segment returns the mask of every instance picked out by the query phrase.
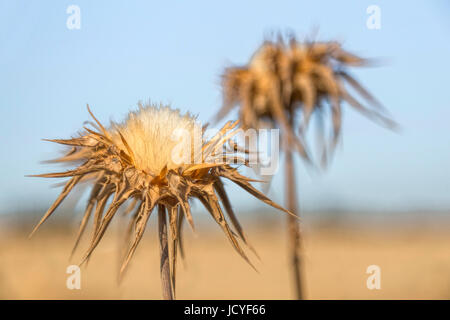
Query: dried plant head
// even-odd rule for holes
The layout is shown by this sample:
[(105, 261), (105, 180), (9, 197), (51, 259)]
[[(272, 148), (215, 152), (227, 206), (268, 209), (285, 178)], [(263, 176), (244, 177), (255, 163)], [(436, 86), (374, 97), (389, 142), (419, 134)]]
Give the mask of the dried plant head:
[(239, 106), (239, 117), (241, 121), (241, 126), (245, 129), (253, 128), (276, 127), (281, 127), (289, 141), (295, 145), (300, 153), (307, 159), (307, 155), (305, 149), (301, 141), (293, 135), (292, 127), (286, 114), (282, 97), (283, 83), (287, 83), (282, 79), (286, 73), (282, 71), (286, 69), (289, 62), (285, 53), (284, 43), (280, 41), (277, 42), (265, 41), (259, 49), (255, 52), (247, 66), (239, 67), (230, 67), (226, 69), (222, 77), (223, 101), (223, 105), (217, 116), (217, 120), (222, 119), (234, 106)]
[[(280, 35), (276, 41), (266, 40), (254, 54), (247, 65), (227, 68), (222, 75), (223, 106), (216, 118), (221, 119), (234, 107), (239, 106), (239, 116), (243, 127), (258, 128), (267, 123), (273, 127), (279, 127), (284, 135), (288, 146), (295, 145), (297, 149), (305, 159), (310, 159), (304, 141), (304, 136), (312, 115), (316, 113), (319, 121), (318, 129), (323, 130), (322, 116), (326, 108), (330, 108), (332, 132), (328, 147), (323, 150), (325, 156), (327, 149), (333, 153), (341, 133), (342, 113), (342, 102), (346, 102), (357, 111), (384, 126), (393, 129), (397, 126), (395, 122), (391, 120), (386, 111), (381, 105), (348, 71), (348, 67), (359, 67), (368, 65), (368, 60), (359, 57), (342, 49), (340, 43), (333, 41), (328, 42), (298, 41), (292, 36), (286, 41)], [(348, 86), (365, 100), (368, 106), (362, 105), (348, 90)], [(302, 119), (297, 119), (297, 110), (301, 110)], [(297, 123), (298, 129), (294, 129)]]
[[(93, 231), (90, 245), (83, 258), (81, 263), (85, 262), (99, 243), (112, 219), (120, 207), (129, 200), (130, 205), (125, 212), (133, 212), (128, 230), (127, 240), (131, 238), (121, 269), (122, 274), (140, 242), (152, 211), (156, 207), (169, 217), (170, 244), (169, 249), (172, 282), (175, 286), (175, 275), (177, 248), (182, 252), (181, 237), (181, 227), (185, 218), (193, 229), (194, 223), (190, 207), (191, 200), (198, 199), (219, 225), (237, 252), (251, 265), (249, 260), (238, 242), (238, 238), (251, 248), (236, 217), (224, 187), (223, 178), (230, 180), (252, 195), (271, 206), (290, 214), (290, 212), (273, 202), (250, 184), (252, 180), (240, 174), (236, 167), (236, 163), (245, 164), (248, 153), (235, 147), (231, 140), (236, 131), (238, 122), (229, 122), (214, 136), (206, 141), (201, 140), (199, 148), (191, 147), (192, 139), (174, 140), (173, 135), (176, 130), (183, 130), (193, 137), (198, 124), (195, 117), (189, 114), (182, 115), (179, 111), (166, 106), (139, 105), (139, 110), (130, 113), (123, 123), (113, 123), (106, 129), (87, 108), (94, 121), (76, 137), (67, 140), (57, 139), (51, 141), (72, 147), (70, 151), (62, 157), (53, 161), (76, 165), (74, 169), (63, 172), (36, 175), (40, 177), (55, 178), (69, 178), (61, 193), (34, 229), (32, 235), (55, 210), (76, 185), (82, 181), (92, 181), (92, 187), (84, 215), (82, 219), (74, 249), (75, 250), (92, 214), (93, 216)], [(174, 161), (174, 157), (180, 144), (198, 161)], [(227, 218), (231, 221), (234, 231), (229, 225)], [(200, 134), (204, 135), (204, 128), (200, 128)]]

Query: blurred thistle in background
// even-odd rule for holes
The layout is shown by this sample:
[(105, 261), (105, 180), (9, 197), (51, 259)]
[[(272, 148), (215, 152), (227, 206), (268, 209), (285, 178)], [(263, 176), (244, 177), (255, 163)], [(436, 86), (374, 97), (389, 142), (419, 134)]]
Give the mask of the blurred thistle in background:
[[(382, 106), (348, 71), (348, 67), (359, 67), (367, 65), (368, 61), (344, 50), (337, 41), (324, 42), (308, 41), (299, 42), (293, 35), (286, 42), (280, 34), (276, 41), (266, 40), (260, 47), (245, 66), (227, 68), (224, 73), (222, 86), (223, 96), (223, 105), (216, 118), (221, 120), (234, 106), (239, 106), (239, 117), (244, 128), (258, 128), (265, 127), (280, 128), (285, 152), (285, 181), (286, 207), (292, 212), (298, 213), (296, 194), (295, 172), (292, 155), (295, 150), (306, 160), (310, 161), (305, 135), (311, 116), (317, 115), (319, 136), (323, 137), (323, 114), (328, 106), (331, 110), (332, 134), (329, 143), (323, 143), (322, 158), (323, 167), (327, 165), (327, 153), (333, 153), (341, 133), (342, 109), (341, 103), (346, 102), (357, 111), (391, 129), (397, 126), (390, 118)], [(304, 294), (301, 271), (301, 237), (298, 220), (288, 215), (288, 228), (291, 250), (291, 259), (297, 299), (304, 299)], [(350, 94), (345, 85), (353, 87), (370, 105), (366, 107)], [(301, 110), (301, 117), (297, 115), (297, 110)]]
[[(316, 116), (320, 124), (317, 128), (323, 130), (323, 115), (330, 107), (333, 130), (328, 147), (323, 149), (322, 163), (326, 164), (327, 148), (331, 153), (336, 146), (341, 133), (342, 115), (342, 102), (346, 102), (357, 111), (387, 128), (393, 129), (397, 126), (380, 102), (349, 73), (348, 68), (367, 66), (374, 62), (357, 56), (343, 49), (340, 43), (336, 41), (323, 42), (309, 41), (298, 42), (293, 35), (286, 42), (281, 35), (276, 41), (266, 40), (255, 53), (246, 66), (230, 67), (225, 70), (222, 83), (223, 105), (217, 116), (218, 120), (224, 118), (231, 109), (239, 105), (239, 114), (243, 128), (277, 127), (281, 128), (290, 148), (295, 147), (303, 157), (309, 160), (309, 155), (304, 145), (304, 135), (312, 115)], [(346, 89), (348, 85), (364, 98), (368, 106), (361, 103)], [(301, 116), (297, 115), (297, 110), (301, 110)]]

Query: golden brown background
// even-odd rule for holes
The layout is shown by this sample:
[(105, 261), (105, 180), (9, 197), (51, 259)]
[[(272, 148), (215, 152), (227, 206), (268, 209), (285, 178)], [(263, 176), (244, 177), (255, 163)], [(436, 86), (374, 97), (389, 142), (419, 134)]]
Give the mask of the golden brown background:
[[(309, 299), (450, 299), (450, 235), (447, 230), (450, 225), (444, 218), (430, 220), (423, 218), (426, 214), (417, 214), (421, 218), (411, 219), (406, 223), (398, 218), (352, 222), (342, 219), (303, 219), (305, 254), (306, 292)], [(152, 217), (143, 240), (122, 283), (118, 284), (119, 249), (122, 242), (124, 219), (118, 219), (98, 247), (88, 265), (81, 268), (81, 290), (70, 290), (66, 288), (66, 266), (77, 263), (88, 242), (83, 242), (72, 262), (68, 260), (75, 238), (77, 221), (56, 219), (41, 229), (31, 240), (27, 238), (34, 221), (3, 221), (0, 236), (0, 299), (160, 299), (159, 256), (155, 225), (156, 220)], [(177, 279), (177, 299), (289, 299), (293, 297), (289, 284), (290, 276), (287, 272), (287, 244), (283, 217), (262, 213), (260, 218), (244, 218), (243, 224), (252, 243), (261, 257), (260, 261), (249, 252), (251, 258), (260, 273), (255, 272), (236, 253), (215, 224), (207, 219), (197, 221), (196, 236), (186, 225), (185, 232), (186, 261), (179, 260)], [(366, 268), (373, 264), (381, 267), (381, 290), (368, 290), (366, 286)]]

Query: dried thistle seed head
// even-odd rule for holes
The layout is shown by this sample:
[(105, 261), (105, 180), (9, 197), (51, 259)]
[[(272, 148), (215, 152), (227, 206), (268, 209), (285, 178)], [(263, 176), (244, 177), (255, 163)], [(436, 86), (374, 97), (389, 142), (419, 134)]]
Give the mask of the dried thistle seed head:
[[(242, 127), (257, 128), (268, 123), (273, 127), (280, 127), (288, 145), (295, 145), (300, 153), (307, 159), (309, 158), (304, 142), (304, 136), (312, 114), (316, 114), (319, 121), (318, 129), (323, 130), (321, 118), (325, 108), (330, 107), (332, 119), (331, 123), (332, 132), (328, 147), (323, 150), (325, 156), (328, 149), (332, 152), (337, 144), (341, 130), (342, 115), (341, 104), (344, 101), (359, 112), (382, 125), (392, 129), (396, 128), (396, 123), (390, 119), (382, 105), (347, 71), (348, 67), (357, 67), (366, 65), (368, 61), (344, 50), (338, 42), (299, 42), (293, 37), (286, 43), (281, 37), (276, 41), (265, 41), (252, 57), (246, 66), (234, 67), (227, 68), (224, 73), (222, 85), (223, 95), (223, 105), (218, 115), (218, 119), (223, 118), (233, 107), (238, 106)], [(368, 103), (369, 107), (364, 106), (350, 94), (346, 87), (350, 87)], [(302, 114), (301, 119), (296, 119), (296, 112), (299, 108)], [(297, 120), (301, 120), (298, 129), (294, 130)]]
[[(178, 130), (194, 136), (195, 130), (197, 125), (195, 117), (189, 114), (183, 115), (177, 110), (173, 110), (166, 106), (162, 106), (158, 108), (145, 108), (141, 107), (138, 111), (130, 112), (127, 119), (123, 123), (117, 124), (112, 124), (114, 128), (111, 133), (113, 143), (121, 149), (133, 154), (134, 167), (139, 170), (152, 173), (158, 173), (162, 171), (165, 166), (169, 170), (177, 170), (180, 164), (174, 162), (173, 155), (174, 148), (177, 147), (180, 151), (189, 150), (192, 142), (188, 139), (182, 139), (178, 140), (175, 134)], [(124, 145), (124, 140), (128, 145), (128, 147)], [(180, 143), (186, 144), (180, 146)]]
[[(74, 249), (76, 248), (90, 218), (93, 214), (94, 224), (91, 242), (82, 262), (86, 261), (100, 241), (109, 224), (120, 207), (128, 200), (132, 200), (127, 212), (133, 212), (128, 231), (132, 240), (126, 252), (121, 270), (124, 271), (142, 237), (150, 215), (156, 206), (169, 217), (170, 227), (172, 281), (174, 282), (177, 248), (181, 243), (181, 224), (186, 219), (193, 229), (194, 225), (189, 203), (194, 198), (200, 201), (219, 225), (240, 255), (250, 263), (237, 238), (249, 245), (242, 229), (235, 215), (223, 183), (224, 178), (230, 180), (265, 203), (285, 212), (291, 214), (261, 193), (250, 184), (250, 179), (241, 175), (233, 165), (236, 159), (246, 157), (247, 153), (238, 148), (231, 148), (237, 153), (230, 157), (228, 145), (237, 127), (237, 122), (229, 122), (212, 138), (200, 143), (200, 162), (178, 162), (173, 160), (173, 150), (180, 146), (180, 141), (173, 141), (173, 132), (180, 129), (189, 135), (194, 134), (197, 125), (193, 116), (189, 114), (183, 115), (178, 111), (163, 106), (159, 107), (146, 105), (129, 114), (127, 119), (121, 123), (113, 123), (107, 129), (89, 112), (93, 118), (92, 128), (85, 127), (78, 137), (65, 140), (49, 140), (55, 142), (73, 147), (66, 155), (56, 160), (64, 163), (79, 164), (76, 168), (63, 172), (37, 175), (41, 177), (58, 178), (69, 178), (62, 192), (35, 228), (32, 233), (45, 221), (78, 183), (83, 180), (92, 181), (92, 189), (80, 227)], [(192, 139), (185, 139), (181, 144), (186, 150), (190, 150)], [(234, 229), (230, 227), (223, 211), (222, 205)]]
[(276, 76), (281, 70), (286, 68), (286, 58), (283, 47), (277, 43), (269, 42), (265, 42), (255, 53), (250, 60), (248, 66), (242, 67), (234, 67), (226, 69), (223, 78), (224, 104), (222, 109), (218, 115), (219, 119), (225, 116), (231, 108), (237, 105), (241, 106), (240, 114), (241, 122), (241, 126), (245, 128), (258, 128), (263, 121), (273, 121), (274, 117), (273, 106), (282, 102), (277, 100), (279, 94), (275, 91), (279, 86), (279, 80)]

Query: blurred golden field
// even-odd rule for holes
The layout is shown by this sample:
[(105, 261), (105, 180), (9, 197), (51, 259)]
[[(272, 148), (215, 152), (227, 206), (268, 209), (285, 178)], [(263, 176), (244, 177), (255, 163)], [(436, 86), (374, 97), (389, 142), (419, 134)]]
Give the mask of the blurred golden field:
[[(306, 291), (308, 299), (450, 299), (450, 236), (447, 223), (418, 221), (406, 224), (402, 223), (347, 224), (343, 223), (304, 223), (304, 231)], [(45, 225), (31, 240), (26, 237), (33, 224), (29, 223), (19, 228), (3, 224), (0, 232), (0, 299), (160, 299), (159, 252), (156, 234), (156, 220), (152, 219), (138, 250), (122, 283), (118, 285), (119, 250), (123, 237), (122, 222), (120, 218), (109, 231), (94, 253), (88, 265), (81, 268), (81, 290), (70, 290), (66, 288), (67, 266), (78, 262), (88, 242), (84, 241), (73, 261), (68, 261), (76, 233), (76, 222), (70, 222)], [(179, 260), (177, 275), (177, 299), (289, 299), (293, 297), (289, 284), (290, 276), (287, 272), (286, 238), (283, 218), (267, 220), (246, 219), (243, 223), (251, 242), (259, 253), (261, 261), (248, 252), (260, 273), (255, 272), (233, 249), (221, 232), (219, 227), (207, 221), (198, 224), (195, 236), (186, 225), (185, 232), (186, 261)], [(368, 290), (366, 286), (366, 268), (374, 264), (381, 267), (381, 290)]]

